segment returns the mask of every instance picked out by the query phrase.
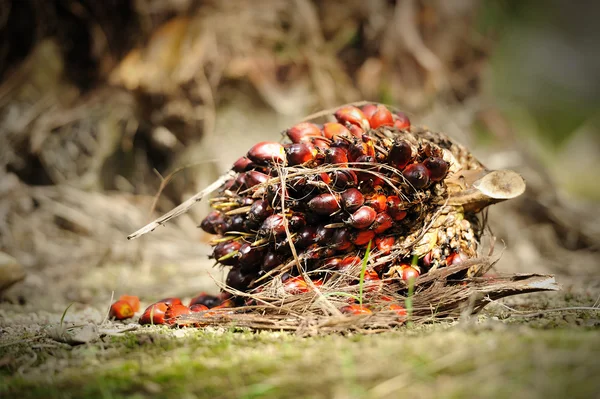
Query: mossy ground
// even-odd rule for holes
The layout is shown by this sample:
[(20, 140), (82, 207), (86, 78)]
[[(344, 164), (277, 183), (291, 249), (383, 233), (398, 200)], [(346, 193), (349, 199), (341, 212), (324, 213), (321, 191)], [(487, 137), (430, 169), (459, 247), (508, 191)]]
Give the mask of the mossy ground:
[[(509, 397), (513, 398), (550, 397), (591, 398), (600, 394), (600, 383), (597, 378), (600, 368), (599, 312), (595, 310), (549, 312), (527, 317), (500, 305), (491, 305), (484, 315), (471, 319), (420, 326), (409, 326), (378, 335), (330, 335), (305, 338), (282, 332), (253, 332), (236, 329), (169, 329), (161, 326), (143, 327), (135, 331), (106, 336), (92, 343), (72, 346), (52, 340), (42, 334), (32, 333), (31, 326), (4, 336), (0, 342), (0, 397), (38, 397), (78, 398), (85, 397), (262, 398), (334, 397), (339, 398), (382, 397)], [(593, 306), (594, 296), (556, 293), (527, 296), (509, 305), (518, 309)], [(14, 310), (5, 309), (2, 316), (11, 318)]]

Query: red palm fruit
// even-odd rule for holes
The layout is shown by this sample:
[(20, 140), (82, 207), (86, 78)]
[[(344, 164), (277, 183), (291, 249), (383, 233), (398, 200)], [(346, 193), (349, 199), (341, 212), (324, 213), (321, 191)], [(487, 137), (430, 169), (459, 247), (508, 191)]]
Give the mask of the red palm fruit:
[(272, 235), (278, 237), (282, 236), (286, 234), (285, 229), (285, 222), (284, 217), (280, 214), (273, 214), (264, 220), (259, 231), (259, 235)]
[(408, 129), (411, 127), (411, 123), (408, 117), (405, 113), (401, 112), (395, 112), (393, 116), (394, 120), (394, 126), (398, 129)]
[(253, 272), (258, 270), (263, 262), (264, 257), (265, 249), (264, 247), (252, 247), (250, 243), (244, 243), (239, 250), (239, 256), (238, 261), (242, 272), (245, 273)]
[(427, 267), (431, 266), (432, 262), (432, 257), (433, 255), (431, 251), (429, 251), (422, 259), (423, 265)]
[(350, 248), (352, 245), (350, 238), (351, 235), (349, 229), (336, 229), (331, 239), (331, 247), (338, 251), (344, 251)]
[(395, 238), (391, 236), (387, 237), (380, 237), (376, 238), (375, 245), (378, 250), (383, 254), (389, 254), (391, 251), (395, 242)]
[(244, 215), (239, 214), (237, 215), (232, 215), (229, 221), (228, 228), (225, 230), (228, 232), (234, 231), (237, 232), (243, 232), (245, 231), (244, 224), (245, 219)]
[(343, 125), (339, 123), (333, 122), (323, 124), (323, 133), (325, 137), (332, 140), (336, 140), (340, 137), (351, 137), (351, 132)]
[(356, 125), (350, 124), (349, 126), (348, 124), (348, 129), (352, 135), (353, 136), (359, 138), (361, 138), (364, 134), (364, 129)]
[(252, 147), (247, 153), (247, 157), (257, 164), (264, 165), (272, 163), (276, 163), (283, 164), (286, 162), (286, 157), (285, 150), (282, 144), (275, 142), (259, 142)]
[(429, 173), (430, 180), (435, 182), (440, 181), (444, 179), (448, 171), (449, 167), (449, 163), (439, 157), (432, 157), (434, 156), (428, 158), (423, 162), (424, 166), (428, 169)]
[(240, 249), (242, 245), (239, 241), (226, 241), (218, 244), (214, 247), (212, 257), (220, 263), (227, 266), (232, 266), (238, 264), (238, 257), (233, 253), (237, 253)]
[(261, 267), (263, 271), (267, 272), (282, 264), (284, 262), (283, 261), (279, 255), (274, 251), (273, 250), (269, 250), (263, 259), (263, 263)]
[(354, 106), (344, 106), (336, 111), (334, 115), (338, 122), (343, 124), (348, 123), (358, 126), (365, 130), (368, 130), (370, 126), (368, 120), (360, 109)]
[(270, 179), (270, 176), (266, 174), (256, 171), (252, 170), (247, 172), (246, 172), (244, 176), (245, 176), (244, 182), (246, 187), (249, 188), (253, 187), (259, 184), (262, 184), (266, 182)]
[(205, 305), (198, 303), (199, 304), (194, 304), (190, 305), (189, 309), (190, 313), (197, 313), (205, 311), (206, 311), (210, 308)]
[(177, 318), (182, 315), (187, 315), (191, 313), (190, 309), (186, 306), (181, 304), (176, 304), (168, 307), (165, 313), (165, 323), (171, 325), (177, 322)]
[(128, 302), (131, 306), (134, 312), (137, 312), (140, 308), (140, 301), (138, 296), (125, 295), (121, 295), (119, 299), (120, 300)]
[(366, 147), (365, 143), (357, 141), (349, 145), (348, 150), (348, 158), (353, 162), (357, 161), (358, 158), (364, 155), (368, 155), (366, 151)]
[(362, 305), (356, 304), (351, 304), (340, 308), (340, 311), (345, 314), (358, 315), (365, 315), (372, 314), (372, 311), (366, 307)]
[(406, 211), (402, 209), (403, 205), (402, 200), (397, 196), (388, 196), (386, 201), (387, 203), (387, 213), (391, 216), (394, 221), (399, 221), (405, 218), (407, 213)]
[(397, 169), (403, 169), (411, 161), (413, 157), (412, 153), (412, 149), (409, 143), (403, 140), (396, 139), (393, 144), (388, 155), (387, 159), (387, 163)]
[(219, 234), (222, 232), (225, 221), (225, 217), (221, 212), (214, 210), (209, 213), (203, 220), (199, 226), (206, 232), (210, 234)]
[(308, 203), (308, 207), (314, 212), (320, 215), (330, 215), (340, 209), (339, 196), (335, 194), (329, 193), (325, 193), (317, 196), (311, 199)]
[(351, 238), (351, 242), (356, 245), (360, 246), (367, 245), (375, 236), (375, 232), (372, 230), (360, 230), (352, 234)]
[[(312, 138), (311, 140), (311, 144), (316, 148), (321, 151), (324, 151), (330, 148), (330, 143), (328, 140), (319, 138)], [(319, 154), (317, 154), (318, 158)]]
[(267, 201), (262, 199), (256, 201), (252, 204), (250, 209), (248, 213), (248, 219), (255, 222), (259, 223), (265, 220), (269, 216), (273, 214), (273, 210)]
[(346, 222), (349, 225), (357, 229), (363, 229), (369, 227), (373, 222), (377, 214), (375, 210), (371, 207), (367, 206), (362, 206), (354, 212)]
[(208, 307), (206, 308), (211, 308), (221, 303), (221, 299), (218, 297), (214, 295), (210, 295), (204, 292), (199, 294), (190, 300), (189, 306), (191, 307), (195, 305), (202, 305)]
[(248, 287), (252, 279), (252, 277), (248, 275), (244, 275), (238, 267), (234, 267), (230, 269), (226, 278), (226, 285), (234, 289), (241, 291), (245, 291)]
[(317, 225), (314, 241), (316, 244), (323, 245), (327, 244), (331, 238), (335, 230), (326, 228), (325, 225), (319, 225), (318, 227)]
[(384, 194), (376, 193), (367, 198), (365, 204), (372, 207), (377, 213), (383, 212), (387, 210), (387, 198)]
[(365, 270), (364, 278), (363, 280), (366, 287), (367, 291), (371, 291), (370, 292), (379, 290), (382, 286), (382, 282), (376, 271), (372, 270)]
[(244, 157), (239, 158), (234, 164), (232, 168), (233, 171), (240, 173), (248, 170), (253, 165), (252, 161), (248, 158), (244, 156)]
[(338, 269), (344, 271), (348, 269), (349, 268), (362, 264), (363, 261), (361, 257), (356, 256), (349, 256), (344, 258), (343, 258), (338, 267)]
[(139, 320), (139, 324), (143, 325), (150, 324), (165, 324), (165, 313), (168, 309), (169, 305), (163, 302), (159, 302), (151, 305), (147, 308), (142, 315)]
[(342, 206), (346, 211), (350, 212), (354, 212), (364, 204), (365, 200), (364, 196), (357, 188), (351, 188), (344, 191), (341, 195), (341, 202)]
[(402, 318), (404, 318), (407, 316), (407, 312), (405, 308), (402, 306), (398, 304), (390, 304), (388, 307), (388, 309), (395, 312), (396, 314)]
[(110, 309), (109, 316), (117, 320), (122, 320), (127, 319), (133, 317), (135, 312), (133, 308), (129, 302), (125, 300), (118, 300), (111, 305)]
[(386, 107), (382, 105), (377, 105), (376, 110), (369, 118), (370, 128), (375, 129), (381, 126), (394, 126), (394, 120), (392, 114)]
[(407, 281), (407, 282), (412, 279), (416, 279), (419, 275), (420, 274), (418, 270), (412, 266), (407, 264), (401, 266), (401, 276), (402, 280)]
[(380, 234), (384, 232), (393, 226), (393, 220), (389, 214), (385, 212), (382, 212), (377, 214), (373, 223), (369, 228), (376, 234)]
[(325, 162), (331, 164), (339, 164), (343, 166), (346, 166), (348, 162), (348, 157), (346, 152), (344, 149), (337, 147), (333, 147), (325, 151)]
[(423, 189), (428, 185), (430, 181), (429, 176), (429, 172), (425, 166), (421, 163), (416, 163), (408, 166), (404, 169), (402, 173), (410, 185), (416, 189)]
[(334, 188), (339, 189), (344, 189), (348, 187), (355, 187), (358, 183), (358, 179), (357, 175), (354, 171), (345, 169), (335, 170), (337, 171), (332, 172), (332, 180)]
[(378, 107), (378, 105), (376, 104), (368, 104), (361, 107), (360, 107), (363, 113), (367, 119), (370, 119), (373, 114), (377, 111)]
[(296, 277), (292, 277), (288, 279), (283, 283), (285, 291), (289, 294), (299, 294), (309, 292), (309, 288), (307, 283), (302, 277), (298, 276)]
[(284, 145), (287, 161), (290, 166), (300, 165), (308, 162), (314, 160), (317, 154), (317, 150), (312, 144), (308, 143), (295, 143)]
[(446, 258), (446, 263), (448, 266), (460, 264), (461, 263), (468, 260), (468, 258), (464, 253), (460, 252), (453, 252), (447, 257)]
[(307, 122), (302, 122), (288, 129), (286, 133), (289, 139), (294, 143), (300, 143), (305, 142), (313, 137), (322, 137), (323, 135), (320, 128), (315, 124)]
[(322, 269), (335, 269), (339, 268), (342, 261), (342, 259), (340, 258), (329, 258), (331, 259), (327, 259), (321, 266)]
[(307, 247), (315, 243), (315, 240), (317, 231), (317, 227), (315, 226), (308, 225), (299, 230), (297, 236), (295, 243), (294, 243), (297, 248), (302, 249)]
[(175, 305), (182, 305), (182, 302), (180, 298), (174, 297), (168, 297), (170, 298), (165, 298), (157, 302), (158, 303), (164, 303), (170, 306)]
[(332, 181), (331, 177), (325, 172), (321, 173), (320, 173), (318, 177), (319, 180), (329, 185)]

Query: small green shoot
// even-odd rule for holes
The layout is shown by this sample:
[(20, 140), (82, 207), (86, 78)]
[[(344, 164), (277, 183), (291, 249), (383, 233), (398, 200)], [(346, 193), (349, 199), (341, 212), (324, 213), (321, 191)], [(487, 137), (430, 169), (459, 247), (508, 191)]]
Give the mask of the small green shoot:
[(370, 255), (372, 240), (368, 243), (365, 254), (362, 261), (362, 266), (360, 275), (359, 286), (359, 303), (362, 308), (363, 300), (364, 276), (365, 276), (367, 263)]
[(63, 326), (64, 320), (67, 313), (70, 308), (74, 303), (72, 303), (68, 305), (62, 314), (60, 321), (60, 327), (62, 330)]

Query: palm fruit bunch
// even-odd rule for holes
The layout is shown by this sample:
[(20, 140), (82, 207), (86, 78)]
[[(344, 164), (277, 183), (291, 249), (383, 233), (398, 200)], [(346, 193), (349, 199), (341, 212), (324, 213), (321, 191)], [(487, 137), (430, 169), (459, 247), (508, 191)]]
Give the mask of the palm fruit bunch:
[[(322, 124), (302, 122), (283, 132), (289, 142), (260, 142), (234, 163), (232, 177), (223, 184), (211, 201), (212, 210), (199, 226), (208, 233), (218, 235), (211, 243), (214, 247), (212, 257), (219, 264), (229, 269), (225, 283), (232, 291), (247, 293), (256, 291), (276, 279), (291, 293), (306, 292), (307, 287), (344, 276), (352, 284), (362, 274), (364, 280), (402, 282), (440, 268), (477, 257), (482, 227), (476, 214), (489, 204), (510, 197), (511, 193), (494, 192), (506, 176), (488, 171), (463, 147), (442, 134), (412, 126), (407, 116), (378, 103), (360, 106), (343, 106), (329, 116), (331, 121)], [(480, 271), (475, 267), (466, 270), (464, 277), (477, 275)]]

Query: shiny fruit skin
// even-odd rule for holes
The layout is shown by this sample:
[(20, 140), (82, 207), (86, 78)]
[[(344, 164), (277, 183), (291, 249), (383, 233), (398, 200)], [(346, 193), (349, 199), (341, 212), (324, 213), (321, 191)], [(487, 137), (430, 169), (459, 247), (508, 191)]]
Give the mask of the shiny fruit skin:
[(259, 233), (262, 235), (272, 235), (276, 237), (280, 237), (286, 234), (285, 229), (284, 221), (284, 217), (280, 214), (273, 214), (265, 219), (262, 224)]
[(214, 247), (212, 257), (217, 261), (224, 265), (229, 266), (233, 266), (238, 264), (238, 260), (236, 256), (232, 256), (225, 258), (227, 259), (218, 260), (229, 255), (237, 251), (241, 248), (242, 244), (238, 241), (226, 241), (218, 244)]
[(439, 157), (432, 157), (427, 158), (423, 163), (426, 168), (428, 169), (430, 178), (431, 181), (435, 182), (443, 180), (446, 176), (448, 172), (449, 167), (449, 163)]
[(367, 245), (370, 241), (374, 239), (376, 233), (372, 230), (361, 230), (352, 235), (351, 242), (356, 245), (360, 246)]
[(334, 114), (335, 118), (342, 124), (348, 123), (359, 127), (365, 130), (369, 129), (370, 125), (368, 120), (362, 111), (358, 108), (354, 106), (344, 106), (337, 110)]
[(360, 108), (367, 119), (370, 119), (372, 115), (376, 112), (377, 112), (378, 106), (377, 104), (368, 104), (361, 107)]
[(349, 230), (344, 228), (340, 229), (336, 229), (331, 240), (330, 244), (335, 250), (340, 251), (344, 251), (348, 249), (352, 246), (351, 238), (351, 234)]
[(109, 316), (117, 320), (122, 320), (127, 319), (133, 317), (135, 312), (133, 308), (129, 302), (125, 300), (119, 300), (111, 305), (110, 310)]
[(292, 144), (287, 144), (283, 147), (285, 147), (286, 157), (289, 165), (291, 166), (300, 165), (314, 160), (317, 154), (317, 150), (311, 144), (301, 143), (294, 143)]
[(354, 188), (349, 189), (344, 191), (341, 195), (341, 202), (342, 206), (346, 211), (350, 212), (354, 212), (364, 204), (365, 200), (364, 196), (358, 189)]
[(165, 323), (165, 313), (168, 309), (169, 305), (163, 302), (159, 302), (151, 305), (147, 308), (142, 315), (139, 320), (139, 324), (144, 325), (151, 324), (155, 324), (157, 325)]
[(370, 127), (373, 129), (376, 129), (382, 126), (390, 126), (390, 127), (394, 125), (394, 120), (392, 114), (386, 107), (382, 105), (378, 105), (375, 111), (369, 118)]
[(374, 231), (375, 234), (380, 234), (386, 231), (393, 226), (393, 220), (390, 215), (384, 212), (382, 212), (377, 214), (373, 223), (370, 228)]
[(393, 236), (390, 236), (386, 237), (378, 237), (375, 242), (375, 245), (378, 250), (383, 254), (389, 254), (393, 248), (393, 246), (395, 242), (395, 238)]
[(138, 296), (125, 295), (121, 295), (119, 299), (128, 302), (131, 306), (134, 312), (135, 312), (139, 311), (140, 307), (140, 301)]
[(269, 175), (256, 171), (253, 170), (246, 172), (244, 176), (244, 182), (246, 187), (249, 188), (253, 187), (260, 184), (266, 183), (271, 177)]
[(387, 163), (395, 168), (400, 170), (404, 169), (413, 158), (412, 152), (412, 148), (409, 143), (403, 140), (396, 139), (392, 145), (387, 158)]
[(430, 181), (429, 177), (429, 173), (426, 167), (421, 163), (416, 163), (408, 166), (404, 169), (402, 173), (410, 185), (416, 189), (423, 189), (428, 185)]
[(339, 199), (337, 195), (329, 193), (325, 193), (317, 196), (311, 199), (308, 203), (308, 207), (314, 212), (320, 215), (330, 215), (340, 209)]
[(339, 164), (343, 166), (347, 165), (348, 159), (347, 153), (344, 149), (337, 147), (333, 147), (325, 151), (325, 162), (331, 164)]
[(357, 175), (354, 171), (345, 169), (341, 169), (333, 172), (331, 176), (333, 186), (337, 189), (344, 189), (350, 187), (355, 187), (358, 183), (358, 179)]
[(386, 211), (387, 207), (387, 197), (383, 194), (374, 194), (372, 195), (366, 199), (366, 203), (365, 204), (371, 207), (378, 213), (380, 213)]
[(357, 229), (363, 229), (369, 227), (374, 221), (377, 214), (375, 210), (368, 206), (362, 206), (352, 214), (350, 218), (347, 222), (347, 224)]
[(351, 137), (351, 132), (343, 125), (339, 123), (333, 122), (323, 124), (323, 133), (325, 137), (332, 140), (336, 140), (340, 137)]
[(257, 164), (264, 165), (273, 163), (280, 164), (285, 164), (286, 160), (286, 156), (284, 147), (282, 144), (275, 142), (260, 142), (256, 144), (248, 151), (247, 156), (248, 158)]
[(419, 277), (419, 271), (413, 267), (409, 265), (405, 265), (401, 267), (401, 277), (403, 281), (409, 282), (411, 279), (414, 280)]
[(239, 263), (242, 273), (248, 273), (253, 272), (259, 270), (261, 264), (263, 263), (265, 250), (264, 247), (252, 247), (250, 243), (244, 243), (241, 247), (239, 251)]
[(241, 173), (246, 171), (250, 169), (253, 165), (252, 161), (248, 158), (244, 156), (244, 157), (239, 158), (233, 165), (232, 170), (236, 172)]
[(241, 272), (240, 268), (234, 267), (228, 273), (226, 280), (226, 285), (230, 287), (239, 291), (246, 291), (252, 279), (252, 276), (245, 275)]
[(200, 225), (201, 229), (210, 234), (221, 234), (223, 231), (223, 227), (225, 224), (225, 219), (223, 214), (219, 211), (213, 210), (204, 218)]
[(319, 126), (309, 122), (302, 122), (292, 127), (286, 131), (288, 138), (294, 143), (300, 143), (309, 141), (312, 137), (322, 137), (323, 135)]
[(191, 313), (197, 313), (209, 310), (209, 308), (205, 305), (199, 303), (197, 304), (190, 305), (189, 309)]

